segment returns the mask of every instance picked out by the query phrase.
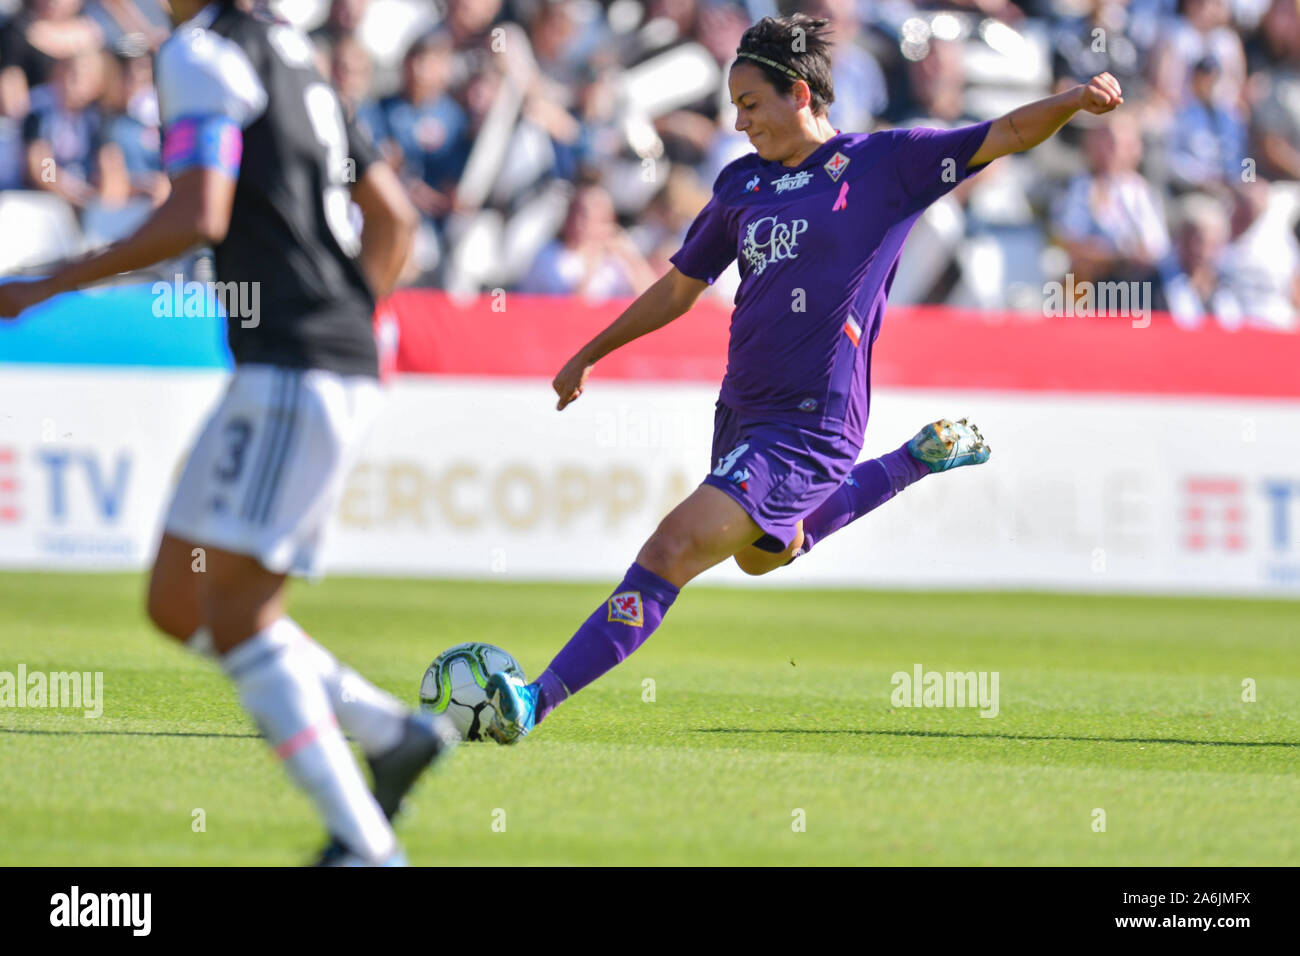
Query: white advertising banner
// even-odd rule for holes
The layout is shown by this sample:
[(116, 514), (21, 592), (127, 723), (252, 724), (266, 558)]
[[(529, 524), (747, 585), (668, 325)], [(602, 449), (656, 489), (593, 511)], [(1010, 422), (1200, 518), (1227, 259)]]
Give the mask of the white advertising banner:
[[(1300, 443), (1289, 437), (1300, 412), (1297, 401), (1136, 397), (1053, 393), (877, 389), (864, 458), (895, 449), (930, 419), (970, 416), (994, 448), (990, 463), (925, 479), (766, 580), (778, 586), (959, 587), (1300, 595)], [(328, 552), (328, 568), (339, 573), (527, 579), (617, 579), (660, 519), (709, 472), (715, 387), (602, 382), (597, 375), (580, 401), (558, 414), (546, 381), (405, 377), (389, 389), (387, 406), (349, 480)], [(15, 568), (142, 568), (149, 562), (180, 462), (224, 385), (224, 375), (212, 372), (0, 366), (0, 566)], [(704, 576), (715, 582), (753, 581), (729, 563)]]

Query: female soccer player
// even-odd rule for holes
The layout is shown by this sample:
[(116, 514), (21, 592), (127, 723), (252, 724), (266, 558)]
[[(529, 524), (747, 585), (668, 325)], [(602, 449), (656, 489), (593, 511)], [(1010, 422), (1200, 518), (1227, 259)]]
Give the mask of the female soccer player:
[[(226, 1), (170, 0), (177, 31), (158, 52), (157, 80), (164, 130), (163, 160), (173, 184), (170, 197), (134, 235), (107, 249), (61, 267), (43, 281), (0, 285), (0, 317), (12, 317), (50, 296), (173, 257), (200, 243), (214, 246), (218, 280), (254, 292), (260, 312), (226, 323), (236, 367), (226, 392), (197, 440), (175, 492), (151, 578), (147, 612), (160, 630), (199, 652), (219, 659), (246, 708), (297, 785), (313, 800), (332, 838), (319, 860), (322, 865), (397, 865), (405, 862), (389, 822), (420, 772), (448, 748), (443, 727), (399, 704), (312, 641), (284, 611), (287, 573), (316, 574), (325, 534), (359, 443), (378, 406), (377, 358), (371, 323), (376, 297), (391, 290), (408, 251), (416, 220), (396, 177), (343, 114), (336, 94), (315, 68), (313, 49), (302, 32)], [(342, 732), (359, 740), (374, 775), (371, 793)], [(351, 200), (361, 207), (365, 224), (359, 236), (349, 218)], [(202, 552), (202, 574), (192, 562)]]
[(964, 422), (933, 422), (898, 450), (855, 466), (868, 419), (870, 358), (904, 240), (922, 210), (999, 156), (1031, 148), (1054, 134), (1077, 110), (1103, 114), (1123, 103), (1119, 84), (1106, 73), (1068, 92), (1026, 105), (996, 120), (948, 131), (921, 128), (865, 134), (836, 132), (826, 119), (832, 92), (827, 21), (798, 14), (788, 18), (765, 18), (744, 33), (728, 80), (738, 131), (746, 133), (756, 150), (724, 168), (667, 273), (568, 362), (553, 381), (561, 410), (581, 395), (594, 365), (605, 355), (683, 315), (707, 286), (738, 256), (742, 276), (731, 324), (728, 365), (716, 411), (712, 474), (661, 522), (609, 599), (594, 612), (532, 685), (498, 673), (488, 680), (495, 713), (489, 733), (501, 743), (514, 743), (565, 699), (621, 662), (655, 632), (683, 585), (730, 556), (749, 574), (763, 574), (782, 566), (929, 473), (985, 462), (991, 453), (976, 428)]

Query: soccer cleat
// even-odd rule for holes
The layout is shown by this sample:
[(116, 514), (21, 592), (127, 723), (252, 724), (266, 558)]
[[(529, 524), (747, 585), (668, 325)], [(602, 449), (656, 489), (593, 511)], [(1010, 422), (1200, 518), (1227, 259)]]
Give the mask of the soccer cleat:
[(380, 807), (388, 819), (392, 820), (400, 810), (403, 799), (427, 767), (441, 759), (445, 759), (455, 747), (458, 736), (449, 719), (443, 716), (423, 713), (410, 713), (400, 740), (394, 747), (380, 755), (367, 758), (373, 779), (373, 792)]
[(926, 425), (906, 446), (913, 457), (927, 466), (932, 473), (939, 472), (966, 465), (979, 464), (988, 460), (992, 450), (985, 442), (977, 427), (963, 418), (955, 422), (944, 419)]
[(337, 837), (332, 837), (319, 856), (310, 866), (315, 867), (404, 867), (409, 865), (406, 856), (400, 848), (395, 847), (389, 857), (381, 861), (369, 860), (346, 847)]
[(490, 724), (484, 729), (485, 733), (500, 744), (507, 745), (515, 743), (532, 729), (535, 723), (538, 689), (536, 685), (525, 684), (523, 680), (503, 672), (496, 672), (489, 677), (484, 689), (494, 713)]

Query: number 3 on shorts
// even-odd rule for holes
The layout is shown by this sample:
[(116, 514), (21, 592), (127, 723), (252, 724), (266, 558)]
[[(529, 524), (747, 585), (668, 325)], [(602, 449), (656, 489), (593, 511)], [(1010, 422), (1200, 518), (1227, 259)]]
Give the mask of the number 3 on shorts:
[(729, 453), (726, 457), (719, 459), (719, 466), (714, 470), (713, 475), (717, 477), (726, 477), (736, 462), (748, 449), (748, 443), (742, 443)]
[(225, 425), (224, 432), (228, 441), (226, 457), (218, 462), (214, 476), (223, 483), (232, 483), (238, 478), (243, 466), (245, 452), (253, 431), (251, 422), (245, 418), (233, 418)]

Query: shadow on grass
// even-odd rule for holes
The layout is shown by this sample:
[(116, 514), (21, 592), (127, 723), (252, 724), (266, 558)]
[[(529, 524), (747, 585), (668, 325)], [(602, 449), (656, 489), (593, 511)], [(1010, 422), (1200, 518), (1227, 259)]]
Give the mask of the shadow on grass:
[(7, 734), (78, 736), (128, 736), (173, 737), (222, 738), (249, 739), (260, 739), (260, 735), (253, 733), (189, 732), (178, 731), (174, 732), (120, 730), (88, 731), (13, 728), (0, 728), (0, 733)]
[(1175, 744), (1197, 746), (1279, 747), (1300, 748), (1300, 741), (1225, 741), (1164, 738), (1093, 737), (1058, 735), (995, 734), (954, 733), (935, 731), (863, 729), (774, 728), (762, 729), (727, 728), (696, 728), (693, 733), (720, 734), (837, 734), (871, 736), (923, 737), (954, 739), (962, 738), (1016, 740), (1154, 744)]

